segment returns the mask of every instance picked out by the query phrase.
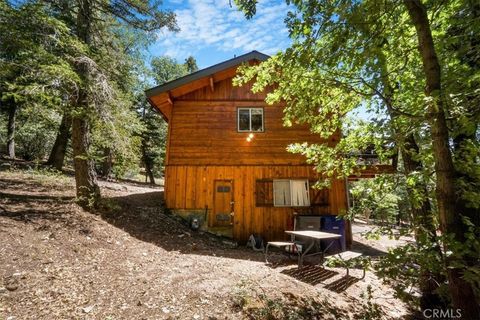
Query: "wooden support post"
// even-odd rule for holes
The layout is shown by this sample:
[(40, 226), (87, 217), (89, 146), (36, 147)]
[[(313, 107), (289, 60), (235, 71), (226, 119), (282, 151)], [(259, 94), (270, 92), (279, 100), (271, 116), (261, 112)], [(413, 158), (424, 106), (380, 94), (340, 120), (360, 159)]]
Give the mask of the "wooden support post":
[(167, 101), (169, 104), (173, 106), (173, 100), (171, 95), (169, 91), (168, 93), (168, 96)]
[(214, 81), (213, 77), (211, 77), (209, 78), (210, 88), (213, 93), (214, 91)]

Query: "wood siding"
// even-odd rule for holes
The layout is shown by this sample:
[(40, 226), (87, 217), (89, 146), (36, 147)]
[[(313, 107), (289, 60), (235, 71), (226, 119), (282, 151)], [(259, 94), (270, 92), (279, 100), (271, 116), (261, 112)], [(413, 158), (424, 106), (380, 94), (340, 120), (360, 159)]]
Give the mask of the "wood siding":
[[(266, 95), (262, 93), (252, 94), (249, 85), (241, 87), (233, 87), (231, 81), (235, 69), (230, 69), (213, 77), (213, 81), (201, 88), (197, 88), (197, 83), (175, 89), (167, 94), (171, 99), (172, 107), (166, 109), (169, 125), (165, 177), (165, 198), (167, 207), (176, 210), (207, 212), (206, 222), (209, 228), (214, 226), (212, 222), (214, 204), (215, 180), (231, 180), (234, 200), (233, 238), (244, 242), (252, 232), (260, 234), (267, 240), (289, 239), (283, 231), (293, 229), (294, 213), (323, 215), (343, 213), (347, 206), (347, 200), (344, 181), (334, 181), (331, 189), (322, 192), (320, 202), (324, 204), (307, 208), (275, 207), (271, 205), (257, 206), (256, 183), (262, 179), (307, 179), (311, 181), (318, 179), (318, 174), (307, 164), (303, 156), (287, 152), (286, 148), (290, 143), (301, 142), (317, 143), (324, 141), (317, 135), (311, 134), (307, 126), (295, 125), (289, 128), (285, 128), (282, 121), (284, 104), (268, 105), (264, 102)], [(249, 133), (237, 131), (237, 111), (239, 107), (261, 107), (264, 111), (264, 132), (256, 132), (251, 142), (246, 141)], [(339, 134), (328, 140), (332, 145), (338, 141)], [(350, 227), (347, 226), (347, 244), (351, 241)]]
[[(174, 165), (240, 165), (305, 164), (305, 158), (301, 155), (289, 153), (285, 150), (289, 144), (296, 142), (319, 142), (324, 141), (317, 135), (311, 134), (307, 126), (295, 125), (289, 128), (283, 127), (283, 105), (268, 105), (264, 102), (265, 94), (252, 94), (249, 86), (240, 87), (233, 87), (230, 78), (215, 84), (213, 93), (209, 86), (175, 99), (173, 111), (169, 126), (171, 126), (169, 152), (167, 164)], [(246, 139), (250, 133), (237, 131), (237, 111), (238, 107), (262, 107), (264, 111), (264, 132), (257, 132), (250, 143)]]
[[(210, 216), (214, 205), (214, 186), (215, 180), (232, 180), (234, 193), (234, 213), (233, 236), (236, 240), (245, 241), (251, 233), (261, 234), (268, 240), (277, 240), (287, 238), (284, 231), (293, 229), (293, 213), (326, 215), (343, 213), (347, 205), (344, 181), (338, 180), (333, 182), (331, 189), (325, 191), (328, 195), (328, 205), (314, 208), (271, 207), (257, 207), (255, 203), (255, 184), (258, 179), (292, 179), (296, 178), (317, 179), (318, 175), (308, 166), (201, 166), (168, 165), (166, 169), (165, 201), (168, 208), (177, 209), (206, 210), (209, 215), (209, 223), (211, 224)], [(347, 240), (351, 236), (347, 235)]]

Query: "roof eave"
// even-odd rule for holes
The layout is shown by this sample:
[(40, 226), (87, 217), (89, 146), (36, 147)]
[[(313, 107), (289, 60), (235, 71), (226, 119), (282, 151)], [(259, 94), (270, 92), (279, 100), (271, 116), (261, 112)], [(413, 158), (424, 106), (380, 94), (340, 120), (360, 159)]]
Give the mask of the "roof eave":
[(212, 66), (198, 71), (180, 78), (171, 81), (166, 83), (147, 90), (144, 92), (149, 100), (152, 97), (176, 88), (199, 79), (210, 76), (218, 72), (235, 66), (248, 61), (255, 60), (264, 61), (271, 57), (257, 51), (253, 51), (251, 52), (234, 58)]
[(166, 123), (167, 121), (168, 124), (169, 120), (165, 114), (152, 102), (154, 101), (151, 101), (150, 97), (147, 97), (147, 100), (149, 103), (153, 108), (155, 110), (160, 114), (165, 121)]

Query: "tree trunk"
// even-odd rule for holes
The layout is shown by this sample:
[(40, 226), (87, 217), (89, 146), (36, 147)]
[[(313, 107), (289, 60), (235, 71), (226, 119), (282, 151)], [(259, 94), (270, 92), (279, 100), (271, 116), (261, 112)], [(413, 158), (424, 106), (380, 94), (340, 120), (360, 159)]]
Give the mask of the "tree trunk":
[(14, 159), (15, 157), (15, 139), (14, 141), (16, 126), (16, 120), (17, 106), (13, 100), (9, 105), (8, 115), (7, 132), (7, 153), (9, 158)]
[[(419, 206), (412, 206), (411, 210), (413, 218), (412, 223), (417, 224), (415, 236), (417, 242), (421, 241), (421, 237), (427, 237), (428, 241), (435, 245), (432, 249), (441, 261), (442, 255), (441, 249), (438, 243), (431, 205), (428, 199), (428, 192), (426, 184), (422, 181), (417, 187), (425, 197), (421, 202)], [(445, 305), (440, 295), (435, 291), (439, 288), (439, 284), (444, 283), (445, 279), (441, 274), (434, 274), (428, 270), (423, 270), (420, 276), (419, 287), (422, 294), (420, 298), (420, 306), (422, 310), (438, 308), (444, 308)], [(407, 176), (415, 171), (419, 171), (423, 170), (423, 164), (415, 159), (415, 155), (419, 154), (419, 148), (414, 138), (413, 134), (408, 134), (403, 148), (402, 155), (405, 172)], [(410, 197), (413, 198), (413, 192), (412, 188), (407, 187), (407, 191)]]
[[(80, 205), (85, 208), (96, 207), (100, 198), (100, 191), (97, 183), (96, 174), (93, 161), (89, 156), (88, 152), (90, 144), (90, 129), (88, 115), (90, 112), (94, 112), (90, 106), (87, 88), (91, 80), (90, 69), (86, 62), (81, 60), (77, 62), (76, 71), (83, 82), (79, 89), (78, 98), (72, 121), (72, 143), (74, 159), (76, 186), (78, 200)], [(93, 18), (93, 14), (90, 0), (78, 1), (77, 26), (77, 32), (78, 38), (86, 44), (91, 46), (92, 40), (92, 27), (91, 22)]]
[(145, 141), (146, 140), (142, 140), (142, 149), (141, 147), (142, 153), (142, 157), (145, 165), (146, 177), (148, 176), (149, 180), (150, 180), (150, 184), (154, 185), (155, 184), (155, 180), (153, 172), (153, 163), (152, 159), (148, 156), (147, 151), (147, 147)]
[(149, 178), (150, 182), (150, 184), (154, 185), (155, 183), (155, 179), (153, 174), (152, 165), (151, 161), (147, 161), (146, 160), (145, 165), (146, 172)]
[(77, 116), (72, 119), (72, 143), (74, 158), (74, 162), (76, 186), (76, 191), (79, 204), (85, 208), (95, 207), (100, 197), (100, 191), (97, 182), (93, 161), (89, 157), (88, 153), (89, 139), (89, 126), (86, 120)]
[[(378, 54), (378, 61), (380, 68), (381, 80), (384, 90), (382, 96), (389, 116), (392, 122), (395, 134), (397, 136), (405, 137), (404, 142), (396, 141), (402, 156), (405, 174), (407, 176), (414, 172), (423, 170), (423, 163), (415, 159), (419, 153), (419, 147), (412, 132), (406, 134), (396, 125), (401, 115), (394, 107), (394, 89), (391, 85), (386, 59), (381, 50)], [(410, 199), (414, 199), (415, 195), (415, 189), (425, 196), (418, 205), (411, 203), (411, 222), (413, 223), (415, 232), (415, 238), (418, 244), (426, 237), (429, 242), (436, 245), (432, 249), (441, 261), (442, 255), (441, 249), (438, 243), (431, 204), (428, 198), (428, 192), (426, 182), (421, 180), (418, 185), (414, 187), (407, 186), (407, 192)], [(430, 270), (420, 269), (419, 283), (418, 285), (421, 292), (420, 303), (421, 310), (445, 307), (441, 297), (436, 291), (441, 283), (445, 280), (443, 276), (439, 274), (433, 274)]]
[(110, 148), (107, 147), (103, 149), (103, 158), (101, 170), (101, 174), (103, 178), (108, 178), (111, 173), (112, 169), (112, 153)]
[[(149, 179), (150, 180), (150, 184), (154, 185), (155, 181), (153, 171), (153, 161), (149, 155), (148, 157), (147, 150), (148, 148), (146, 139), (148, 138), (144, 135), (142, 137), (142, 149), (141, 147), (142, 152), (142, 156), (145, 166), (146, 173), (146, 177), (145, 182), (147, 182), (147, 175)], [(142, 112), (142, 118), (145, 122), (146, 112), (146, 107), (144, 104)]]
[(48, 160), (46, 164), (51, 166), (60, 171), (62, 170), (64, 162), (67, 147), (70, 136), (70, 131), (72, 123), (72, 119), (68, 113), (65, 113), (62, 118), (62, 120), (52, 149)]
[[(463, 242), (465, 229), (460, 217), (461, 212), (456, 212), (455, 179), (455, 171), (452, 156), (449, 147), (449, 134), (445, 116), (443, 96), (441, 84), (441, 71), (439, 61), (436, 54), (426, 9), (421, 0), (403, 0), (412, 22), (416, 30), (419, 44), (418, 48), (422, 60), (426, 83), (426, 95), (432, 99), (429, 105), (427, 115), (430, 125), (432, 144), (436, 175), (436, 195), (441, 228), (443, 233), (453, 235), (457, 241)], [(462, 278), (463, 272), (461, 268), (452, 267), (452, 258), (446, 258), (449, 291), (455, 308), (461, 309), (462, 317), (466, 319), (476, 319), (480, 313), (480, 307), (475, 298), (475, 294), (472, 285)]]

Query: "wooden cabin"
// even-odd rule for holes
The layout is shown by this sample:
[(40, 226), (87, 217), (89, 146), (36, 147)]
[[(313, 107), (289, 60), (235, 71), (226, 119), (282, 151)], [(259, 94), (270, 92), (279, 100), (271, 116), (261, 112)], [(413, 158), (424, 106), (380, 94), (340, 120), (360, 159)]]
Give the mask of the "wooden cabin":
[[(288, 239), (284, 231), (294, 229), (294, 215), (335, 215), (346, 212), (347, 204), (346, 180), (335, 180), (330, 189), (319, 190), (311, 188), (319, 176), (301, 155), (289, 153), (285, 150), (289, 144), (296, 142), (321, 142), (320, 137), (311, 133), (306, 126), (295, 125), (287, 128), (283, 126), (283, 104), (267, 105), (265, 101), (266, 93), (251, 93), (251, 84), (235, 88), (231, 83), (238, 66), (247, 63), (251, 64), (269, 59), (267, 55), (254, 51), (249, 53), (196, 72), (146, 91), (147, 97), (152, 106), (160, 112), (168, 123), (168, 136), (165, 166), (165, 201), (167, 208), (187, 219), (196, 219), (204, 230), (230, 237), (239, 242), (245, 242), (252, 233), (260, 234), (267, 241)], [(346, 230), (347, 247), (351, 242), (351, 228), (347, 221)], [(339, 135), (330, 138), (332, 145), (338, 141)]]

